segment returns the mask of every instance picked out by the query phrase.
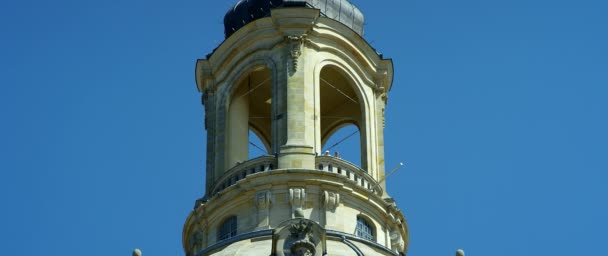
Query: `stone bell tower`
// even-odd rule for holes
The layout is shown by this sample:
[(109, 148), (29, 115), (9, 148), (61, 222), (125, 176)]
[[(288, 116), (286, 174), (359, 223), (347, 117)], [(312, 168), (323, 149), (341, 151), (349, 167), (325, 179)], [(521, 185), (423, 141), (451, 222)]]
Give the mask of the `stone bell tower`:
[[(404, 215), (386, 192), (384, 152), (384, 111), (393, 76), (392, 61), (379, 55), (363, 37), (364, 15), (348, 0), (240, 0), (224, 17), (226, 39), (210, 54), (196, 63), (196, 81), (203, 98), (207, 135), (206, 195), (197, 201), (184, 226), (183, 245), (187, 256), (221, 255), (286, 256), (307, 255), (404, 255), (408, 245), (408, 229)], [(322, 148), (330, 136), (343, 126), (353, 124), (359, 129), (361, 158), (359, 166), (341, 158), (324, 154)], [(249, 159), (249, 133), (257, 135), (264, 145), (265, 156)]]

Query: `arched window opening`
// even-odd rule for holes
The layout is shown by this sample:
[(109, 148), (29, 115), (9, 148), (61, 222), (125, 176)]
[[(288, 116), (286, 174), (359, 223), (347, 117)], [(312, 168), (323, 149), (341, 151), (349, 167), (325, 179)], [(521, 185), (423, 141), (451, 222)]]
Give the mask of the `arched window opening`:
[(251, 159), (256, 158), (261, 156), (270, 155), (269, 149), (267, 147), (266, 142), (265, 144), (261, 138), (257, 135), (257, 133), (250, 129), (249, 134), (249, 147), (248, 151), (249, 155), (249, 159)]
[(356, 236), (360, 237), (367, 240), (374, 241), (375, 241), (375, 230), (373, 226), (371, 221), (362, 216), (357, 216)]
[(237, 217), (235, 216), (231, 216), (226, 219), (222, 222), (218, 228), (217, 237), (217, 241), (220, 241), (236, 236), (237, 232)]
[(226, 169), (229, 169), (237, 164), (262, 155), (267, 155), (271, 150), (271, 133), (272, 121), (271, 117), (272, 107), (272, 78), (270, 70), (262, 65), (253, 69), (241, 78), (232, 90), (228, 107), (227, 116), (227, 128), (226, 165)]
[(351, 124), (347, 124), (336, 131), (325, 141), (322, 147), (326, 155), (328, 154), (332, 156), (337, 157), (352, 163), (358, 166), (361, 166), (361, 151), (360, 144), (361, 146), (359, 130), (356, 126)]
[(363, 123), (363, 112), (362, 101), (356, 92), (354, 82), (343, 73), (343, 71), (334, 66), (324, 66), (320, 73), (319, 85), (320, 97), (320, 144), (323, 155), (327, 155), (326, 149), (333, 156), (341, 158), (366, 169), (366, 162), (365, 149), (362, 143), (363, 138), (359, 128)]

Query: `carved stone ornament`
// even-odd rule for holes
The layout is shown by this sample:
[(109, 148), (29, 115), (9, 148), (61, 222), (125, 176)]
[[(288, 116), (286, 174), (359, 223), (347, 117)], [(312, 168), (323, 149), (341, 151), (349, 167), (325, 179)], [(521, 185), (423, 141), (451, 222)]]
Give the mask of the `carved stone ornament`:
[(191, 248), (200, 248), (202, 244), (203, 237), (203, 233), (200, 231), (195, 231), (190, 238), (189, 243)]
[(312, 220), (301, 218), (295, 218), (282, 223), (273, 231), (272, 252), (272, 256), (319, 256), (326, 255), (326, 251), (327, 251), (325, 239), (326, 238), (325, 231), (321, 226)]
[(393, 250), (400, 252), (402, 252), (404, 248), (404, 244), (405, 244), (402, 238), (401, 233), (397, 230), (393, 230), (395, 231), (391, 231), (390, 234), (391, 243)]
[(335, 211), (335, 209), (339, 206), (340, 202), (340, 196), (338, 193), (330, 191), (324, 191), (323, 196), (323, 203), (326, 209), (331, 211)]
[(272, 193), (269, 191), (263, 191), (265, 192), (260, 192), (255, 195), (255, 204), (258, 209), (268, 209), (272, 203)]
[(385, 128), (385, 108), (382, 108), (382, 127)]
[(296, 240), (290, 248), (292, 255), (299, 256), (310, 256), (314, 255), (316, 250), (314, 245), (311, 241), (313, 237), (312, 231), (313, 221), (301, 219), (299, 223), (295, 223), (290, 225), (289, 230), (291, 233), (291, 238)]
[(289, 227), (289, 231), (291, 232), (291, 236), (296, 239), (300, 240), (304, 239), (305, 240), (309, 240), (309, 239), (312, 235), (312, 229), (313, 223), (312, 221), (308, 221), (304, 219), (302, 219), (298, 222), (293, 224)]
[(299, 36), (288, 36), (286, 37), (289, 45), (291, 61), (291, 71), (292, 75), (297, 71), (298, 63), (298, 58), (301, 56), (302, 52), (302, 47), (304, 43), (306, 35), (301, 35)]
[(289, 203), (295, 206), (302, 207), (306, 197), (305, 190), (304, 188), (293, 188), (289, 189)]
[(303, 209), (305, 206), (306, 195), (305, 190), (304, 188), (291, 188), (293, 189), (289, 189), (289, 199), (288, 197), (291, 207), (292, 205), (292, 211), (293, 217), (304, 217), (303, 214)]

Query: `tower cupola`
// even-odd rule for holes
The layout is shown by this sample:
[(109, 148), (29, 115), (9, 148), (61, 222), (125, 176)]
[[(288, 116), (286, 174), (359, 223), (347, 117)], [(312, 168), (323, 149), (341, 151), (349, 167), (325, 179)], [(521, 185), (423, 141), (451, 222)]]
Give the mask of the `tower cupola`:
[[(206, 194), (198, 200), (184, 227), (183, 246), (188, 256), (227, 255), (269, 256), (328, 255), (403, 255), (407, 249), (408, 229), (404, 215), (386, 192), (384, 152), (384, 111), (393, 76), (393, 62), (380, 56), (363, 38), (363, 14), (347, 0), (242, 0), (225, 15), (226, 39), (205, 59), (197, 60), (195, 77), (205, 110), (205, 126), (207, 133)], [(357, 127), (359, 156), (345, 159), (325, 152), (330, 137), (345, 126)], [(251, 156), (252, 137), (257, 137), (261, 143), (256, 150), (263, 151), (262, 156)]]

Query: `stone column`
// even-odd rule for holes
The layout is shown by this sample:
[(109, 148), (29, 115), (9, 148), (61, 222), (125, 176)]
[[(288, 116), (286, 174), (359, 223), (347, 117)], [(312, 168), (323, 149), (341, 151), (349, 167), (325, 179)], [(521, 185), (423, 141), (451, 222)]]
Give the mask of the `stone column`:
[[(375, 119), (374, 121), (375, 129), (373, 133), (375, 137), (376, 141), (376, 145), (373, 145), (374, 149), (375, 160), (373, 167), (375, 172), (371, 174), (376, 180), (381, 180), (380, 186), (383, 190), (384, 196), (382, 197), (389, 197), (386, 193), (386, 182), (385, 178), (386, 172), (385, 168), (384, 139), (385, 117), (385, 112), (386, 104), (388, 99), (386, 89), (380, 86), (374, 89), (375, 97), (374, 101), (375, 103), (374, 107), (375, 111)], [(381, 84), (379, 81), (376, 83)]]
[(282, 128), (286, 130), (286, 140), (285, 144), (281, 146), (279, 154), (279, 168), (299, 168), (314, 169), (315, 158), (314, 147), (314, 136), (315, 132), (314, 123), (314, 90), (312, 84), (313, 72), (305, 68), (307, 63), (306, 45), (306, 34), (292, 35), (286, 36), (285, 64), (287, 79), (285, 87), (280, 88), (285, 91), (286, 98), (285, 107), (286, 112), (283, 118), (286, 118), (285, 127)]

